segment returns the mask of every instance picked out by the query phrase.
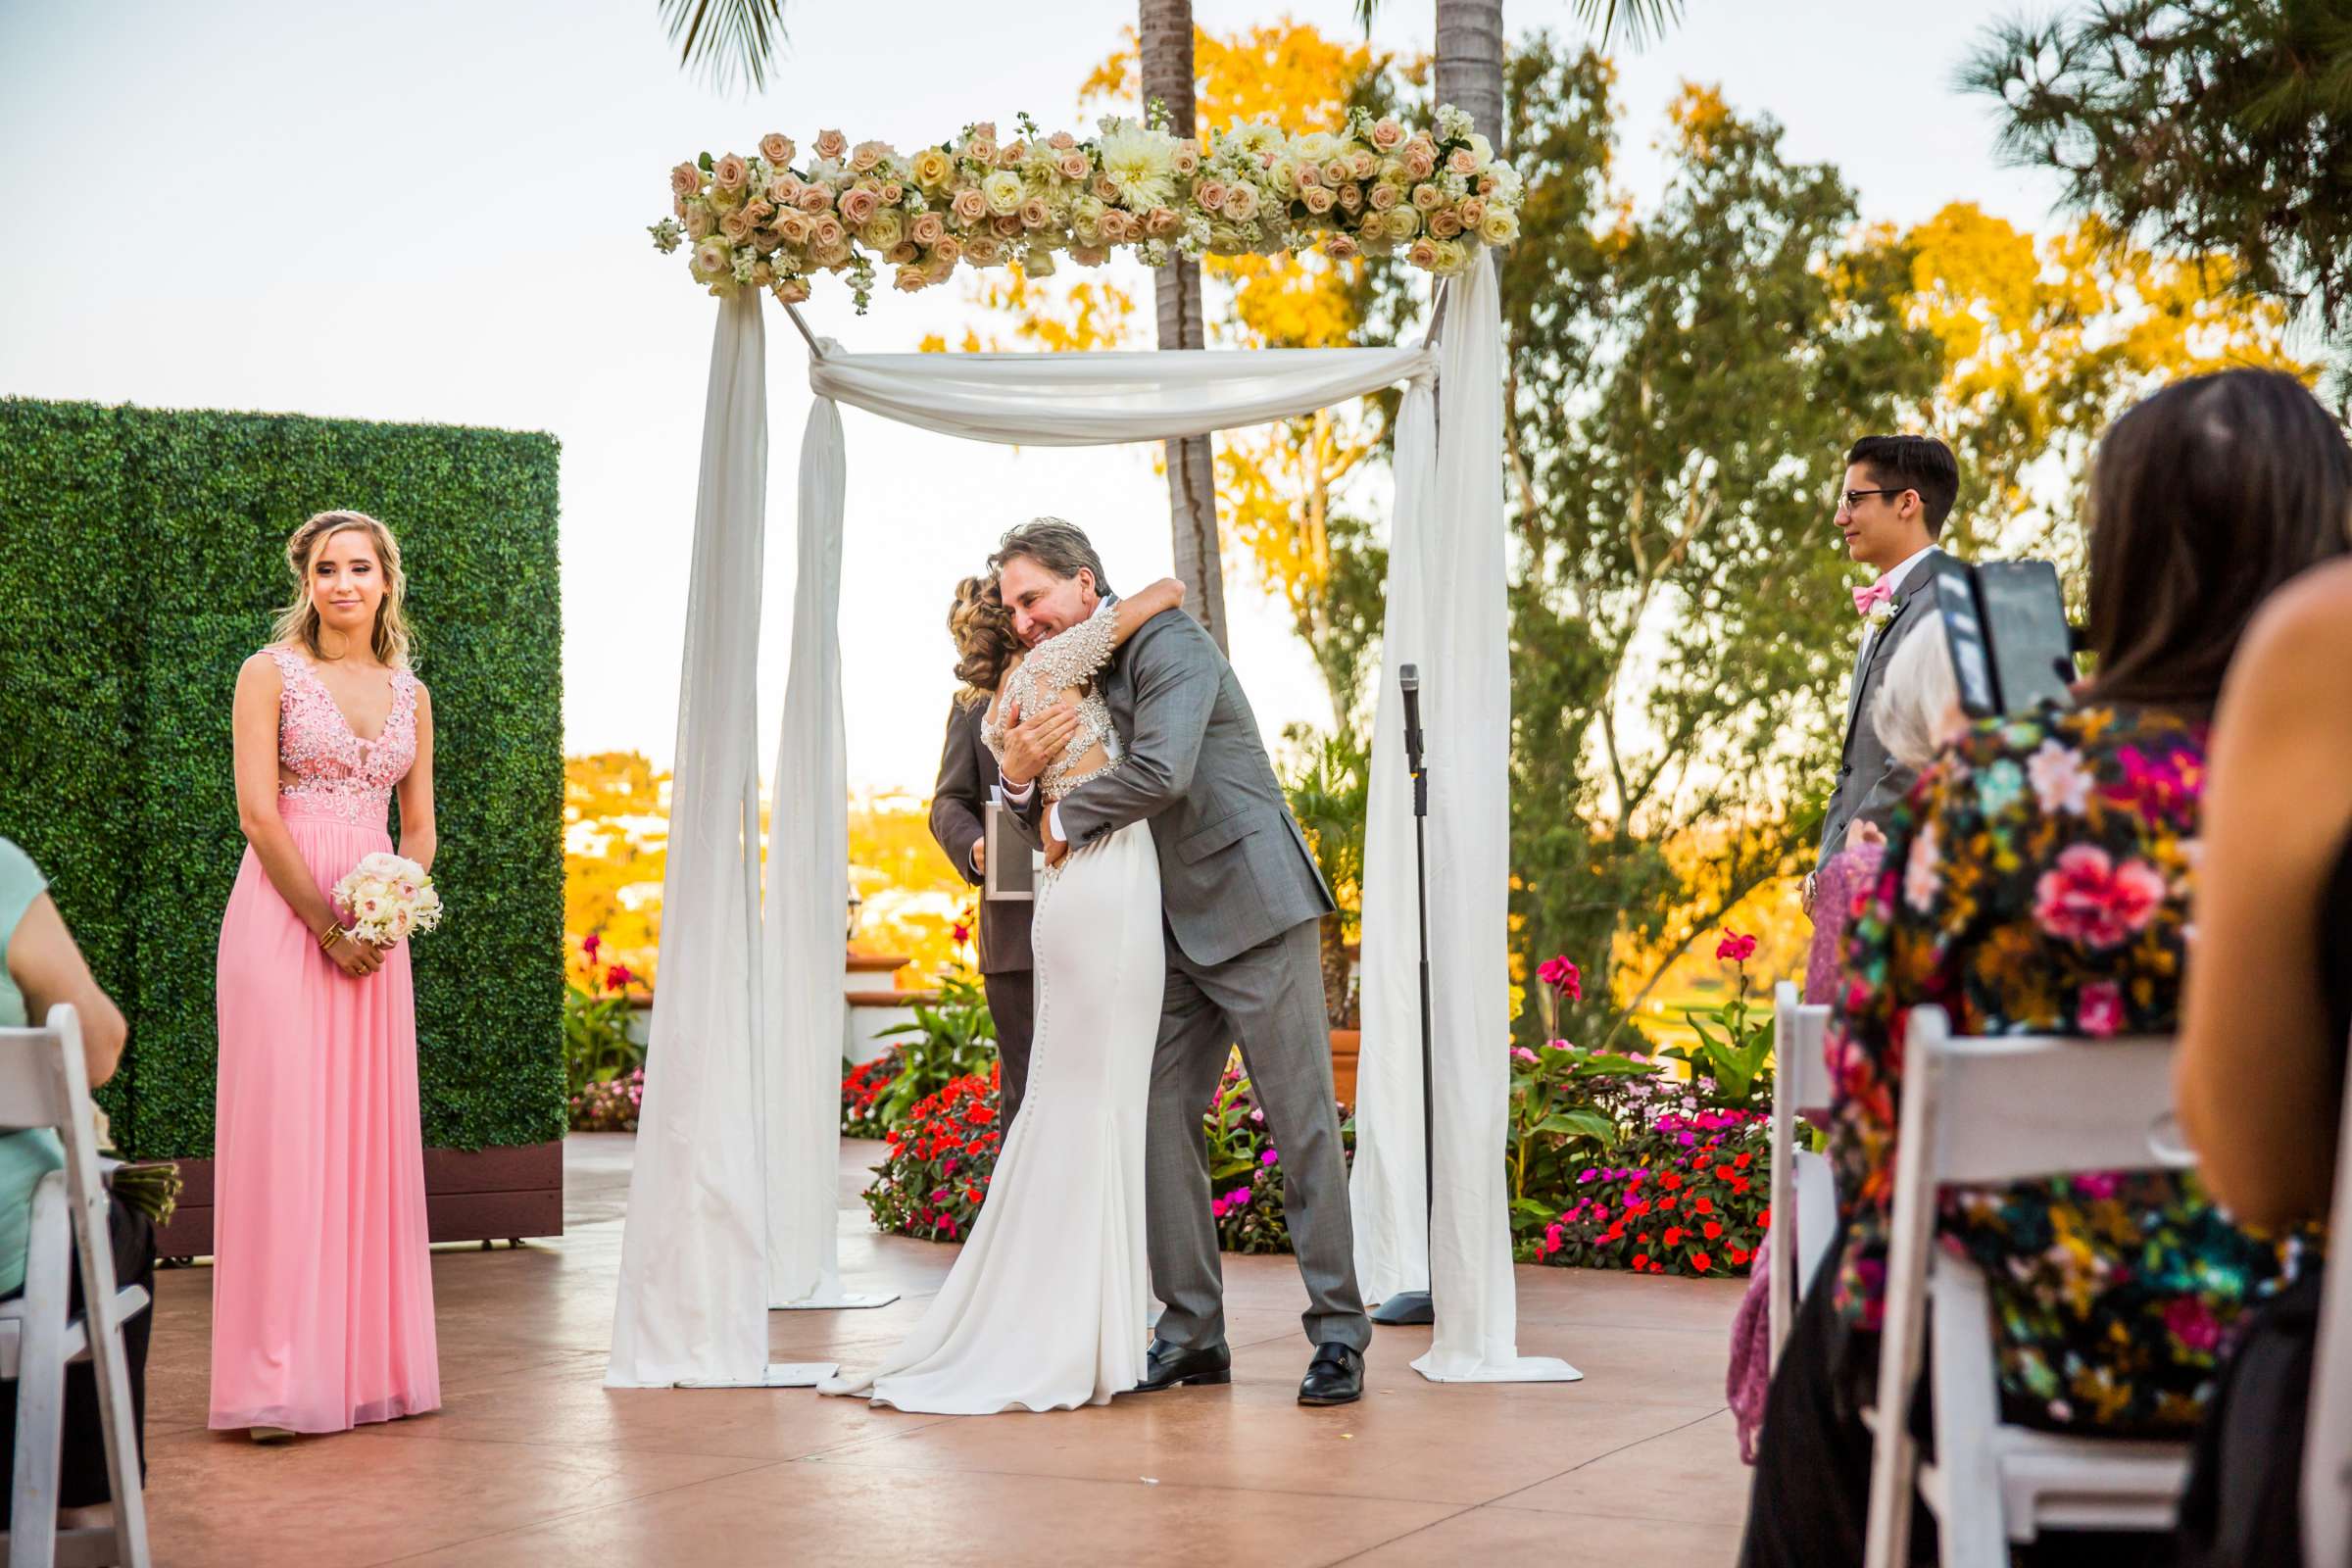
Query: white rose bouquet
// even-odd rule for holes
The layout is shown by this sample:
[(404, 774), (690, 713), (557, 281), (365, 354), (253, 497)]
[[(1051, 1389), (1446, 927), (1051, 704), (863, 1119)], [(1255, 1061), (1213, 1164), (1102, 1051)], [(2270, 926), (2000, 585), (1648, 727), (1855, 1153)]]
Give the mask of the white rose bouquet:
[(349, 922), (354, 937), (379, 947), (389, 947), (410, 936), (432, 930), (438, 925), (444, 908), (427, 872), (417, 862), (390, 853), (372, 853), (335, 885), (331, 895)]

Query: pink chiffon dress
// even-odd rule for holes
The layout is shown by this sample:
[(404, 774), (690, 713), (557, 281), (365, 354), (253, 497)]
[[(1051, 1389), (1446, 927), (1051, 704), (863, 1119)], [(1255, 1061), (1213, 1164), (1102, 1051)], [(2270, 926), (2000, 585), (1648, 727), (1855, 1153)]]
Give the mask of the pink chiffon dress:
[[(343, 974), (274, 888), (249, 846), (224, 913), (218, 954), (219, 1050), (211, 1427), (330, 1432), (437, 1409), (439, 1389), (419, 1116), (417, 1059), (410, 953), (403, 943), (367, 978)], [(284, 680), (279, 718), (279, 811), (312, 876), (327, 892), (368, 854), (388, 851), (387, 807), (416, 753), (416, 680), (405, 669), (393, 671), (394, 703), (380, 737), (359, 738), (307, 660), (286, 648), (270, 648)]]

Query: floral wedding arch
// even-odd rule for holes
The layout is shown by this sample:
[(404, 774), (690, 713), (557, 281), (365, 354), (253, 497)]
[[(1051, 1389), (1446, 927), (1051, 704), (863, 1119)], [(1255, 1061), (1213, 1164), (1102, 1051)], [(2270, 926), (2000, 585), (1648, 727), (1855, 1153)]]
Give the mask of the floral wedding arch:
[[(1358, 1270), (1368, 1300), (1430, 1287), (1439, 1312), (1423, 1375), (1447, 1382), (1574, 1378), (1558, 1359), (1519, 1356), (1502, 1160), (1507, 1095), (1506, 937), (1509, 696), (1501, 479), (1501, 326), (1491, 248), (1516, 236), (1520, 179), (1453, 109), (1440, 108), (1430, 131), (1355, 114), (1341, 131), (1300, 135), (1250, 123), (1202, 141), (1113, 119), (1097, 138), (997, 134), (987, 123), (912, 155), (824, 132), (806, 165), (783, 135), (762, 137), (757, 157), (705, 157), (672, 170), (673, 216), (651, 227), (662, 251), (688, 244), (691, 275), (721, 299), (706, 404), (663, 899), (662, 966), (632, 1180), (608, 1385), (743, 1386), (811, 1380), (767, 1362), (767, 1310), (847, 1305), (837, 1262), (839, 914), (847, 896), (847, 777), (838, 631), (846, 463), (839, 404), (968, 439), (1034, 446), (1153, 442), (1292, 416), (1402, 382), (1381, 690), (1375, 726), (1363, 902), (1364, 1019), (1352, 1193)], [(1123, 246), (1156, 267), (1171, 257), (1306, 249), (1392, 255), (1438, 275), (1446, 294), (1444, 342), (1401, 348), (1066, 354), (851, 354), (809, 335), (812, 403), (801, 449), (791, 643), (762, 875), (754, 671), (760, 620), (766, 461), (763, 292), (793, 310), (822, 273), (846, 276), (862, 312), (883, 266), (906, 291), (944, 282), (959, 266), (1099, 264)], [(1436, 1246), (1426, 1216), (1412, 823), (1396, 677), (1401, 662), (1420, 666), (1430, 777), (1429, 893), (1436, 1057)]]

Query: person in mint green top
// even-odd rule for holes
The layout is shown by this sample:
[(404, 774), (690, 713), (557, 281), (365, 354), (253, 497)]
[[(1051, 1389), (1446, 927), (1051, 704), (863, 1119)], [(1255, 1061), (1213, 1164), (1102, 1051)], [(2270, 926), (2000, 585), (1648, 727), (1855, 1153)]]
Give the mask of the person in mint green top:
[[(94, 1088), (114, 1076), (127, 1034), (122, 1012), (94, 980), (35, 863), (13, 842), (0, 836), (0, 1028), (38, 1023), (57, 1004), (72, 1003), (80, 1017), (87, 1081)], [(112, 1504), (96, 1388), (85, 1362), (68, 1369), (59, 1494), (61, 1525), (71, 1529), (111, 1523)], [(24, 1289), (31, 1198), (42, 1175), (63, 1167), (63, 1151), (54, 1131), (38, 1129), (0, 1136), (0, 1298), (17, 1296)], [(154, 1234), (146, 1218), (115, 1198), (109, 1215), (119, 1284), (143, 1284), (153, 1296)], [(125, 1348), (143, 1458), (144, 1372), (152, 1310), (130, 1318), (124, 1325)], [(0, 1474), (13, 1468), (17, 1383), (0, 1383)], [(0, 1529), (7, 1529), (10, 1498), (0, 1487)], [(80, 1312), (78, 1278), (74, 1279), (72, 1311)]]

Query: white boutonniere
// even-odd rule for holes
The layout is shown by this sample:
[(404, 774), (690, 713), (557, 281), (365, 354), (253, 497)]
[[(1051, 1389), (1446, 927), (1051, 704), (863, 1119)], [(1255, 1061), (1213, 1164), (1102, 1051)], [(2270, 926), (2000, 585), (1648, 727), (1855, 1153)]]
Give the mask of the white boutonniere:
[(1872, 606), (1865, 617), (1866, 624), (1875, 631), (1885, 628), (1900, 613), (1903, 601), (1899, 597), (1880, 601)]

